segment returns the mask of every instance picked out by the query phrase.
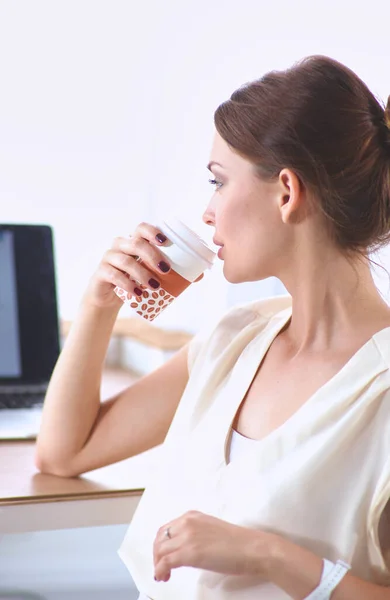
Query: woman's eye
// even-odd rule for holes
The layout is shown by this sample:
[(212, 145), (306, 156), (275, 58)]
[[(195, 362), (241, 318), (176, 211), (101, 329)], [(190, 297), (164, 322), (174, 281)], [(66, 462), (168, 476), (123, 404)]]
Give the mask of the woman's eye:
[(210, 179), (208, 180), (210, 184), (216, 186), (217, 189), (219, 189), (219, 186), (222, 186), (222, 182), (219, 181), (215, 179)]

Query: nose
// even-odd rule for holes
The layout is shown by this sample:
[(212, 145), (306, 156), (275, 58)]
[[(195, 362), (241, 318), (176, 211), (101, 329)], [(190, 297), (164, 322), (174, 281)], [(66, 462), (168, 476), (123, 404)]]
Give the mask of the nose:
[(211, 208), (209, 205), (203, 214), (202, 219), (203, 221), (206, 225), (215, 226), (215, 218), (214, 213)]

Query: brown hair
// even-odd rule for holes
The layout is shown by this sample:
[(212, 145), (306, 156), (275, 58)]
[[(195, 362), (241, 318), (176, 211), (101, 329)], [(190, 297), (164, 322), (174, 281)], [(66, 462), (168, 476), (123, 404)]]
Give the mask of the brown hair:
[(333, 240), (346, 254), (357, 253), (364, 256), (390, 242), (390, 96), (386, 109), (354, 72), (337, 61), (325, 56), (309, 56), (285, 71), (272, 71), (260, 79), (245, 84), (233, 93), (230, 99), (221, 104), (215, 112), (214, 119), (217, 131), (236, 152), (253, 163), (259, 176), (268, 179), (276, 178), (282, 168), (290, 168), (312, 194), (319, 206)]

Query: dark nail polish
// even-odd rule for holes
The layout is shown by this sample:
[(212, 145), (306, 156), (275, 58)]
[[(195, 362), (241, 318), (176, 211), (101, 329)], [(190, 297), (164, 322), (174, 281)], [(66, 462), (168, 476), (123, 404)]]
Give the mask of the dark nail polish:
[(156, 235), (156, 238), (158, 242), (163, 243), (167, 240), (166, 236), (161, 233), (160, 233)]
[(155, 577), (154, 575), (154, 580), (157, 581), (156, 575)]
[(142, 296), (142, 289), (136, 287), (135, 289), (134, 287), (134, 291), (137, 296)]
[(170, 266), (164, 261), (160, 261), (157, 266), (162, 272), (166, 273), (170, 270)]
[(148, 283), (149, 283), (149, 284), (153, 289), (157, 289), (160, 285), (161, 284), (157, 281), (155, 279), (151, 278)]

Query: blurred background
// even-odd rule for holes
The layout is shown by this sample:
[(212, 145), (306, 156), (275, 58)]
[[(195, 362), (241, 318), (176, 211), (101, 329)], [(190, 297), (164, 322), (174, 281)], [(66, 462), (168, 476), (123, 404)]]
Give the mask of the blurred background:
[[(307, 1), (220, 0), (148, 0), (0, 0), (0, 221), (4, 223), (46, 223), (54, 226), (60, 318), (73, 320), (86, 284), (115, 235), (129, 235), (140, 221), (154, 222), (166, 214), (176, 213), (209, 242), (214, 231), (202, 224), (201, 217), (212, 193), (207, 168), (214, 131), (213, 112), (239, 85), (259, 77), (269, 70), (286, 68), (305, 55), (323, 53), (352, 67), (378, 97), (386, 100), (390, 90), (389, 2), (384, 0), (359, 3), (348, 0)], [(136, 598), (135, 588), (116, 554), (126, 526), (99, 530), (24, 534), (22, 548), (19, 538), (3, 536), (0, 541), (0, 579), (4, 587), (21, 586), (52, 599), (99, 598)], [(196, 332), (201, 325), (211, 322), (231, 305), (260, 297), (286, 292), (279, 281), (271, 279), (262, 282), (231, 285), (224, 280), (220, 260), (198, 285), (193, 286), (156, 320), (158, 326)], [(385, 298), (390, 300), (388, 275), (380, 269), (374, 275)], [(388, 249), (374, 258), (390, 272), (390, 253)], [(120, 316), (131, 316), (125, 306)]]
[[(140, 221), (154, 222), (168, 213), (177, 213), (210, 242), (214, 230), (202, 224), (201, 216), (212, 194), (207, 167), (214, 132), (213, 112), (239, 86), (273, 69), (284, 69), (308, 54), (322, 53), (346, 63), (384, 100), (390, 92), (390, 46), (388, 40), (389, 4), (384, 0), (358, 5), (347, 0), (312, 3), (305, 0), (270, 2), (260, 0), (226, 1), (159, 1), (137, 2), (130, 0), (0, 0), (0, 197), (2, 222), (48, 223), (54, 227), (60, 317), (73, 320), (85, 285), (115, 235), (129, 235)], [(206, 320), (212, 321), (221, 311), (235, 303), (286, 291), (278, 280), (232, 285), (224, 280), (220, 260), (215, 268), (160, 316), (155, 325), (196, 331)], [(378, 270), (378, 283), (388, 299), (389, 283), (387, 275)], [(390, 266), (389, 254), (381, 253), (382, 264)], [(129, 316), (129, 310), (124, 308), (120, 316)]]

